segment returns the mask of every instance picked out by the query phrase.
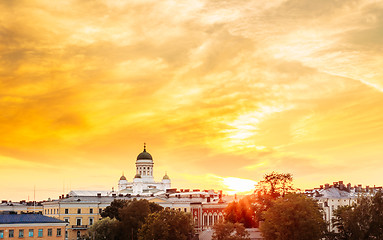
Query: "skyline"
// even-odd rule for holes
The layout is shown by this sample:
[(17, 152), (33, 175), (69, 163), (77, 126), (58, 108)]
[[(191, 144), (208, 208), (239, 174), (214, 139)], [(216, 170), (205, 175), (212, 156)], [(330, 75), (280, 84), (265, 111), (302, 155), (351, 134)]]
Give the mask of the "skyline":
[(129, 181), (135, 174), (134, 163), (145, 142), (154, 160), (154, 177), (158, 180), (167, 172), (172, 181), (172, 187), (229, 190), (230, 181), (260, 181), (265, 173), (274, 171), (293, 174), (295, 187), (305, 189), (341, 180), (346, 183), (383, 186), (382, 171), (383, 107), (383, 3), (370, 0), (340, 1), (281, 0), (268, 2), (252, 1), (225, 1), (203, 0), (184, 3), (179, 1), (49, 1), (45, 0), (0, 2), (0, 154), (2, 199), (20, 200), (32, 195), (36, 185), (36, 199), (56, 198), (66, 189), (112, 190), (123, 171)]

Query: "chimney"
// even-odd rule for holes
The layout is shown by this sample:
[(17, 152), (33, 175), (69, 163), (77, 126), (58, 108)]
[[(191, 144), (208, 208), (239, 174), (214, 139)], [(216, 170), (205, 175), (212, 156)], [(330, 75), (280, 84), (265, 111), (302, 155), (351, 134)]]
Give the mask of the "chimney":
[(350, 190), (351, 190), (351, 183), (348, 183), (347, 185), (347, 189)]
[(366, 192), (369, 192), (369, 186), (366, 186)]
[(112, 193), (112, 197), (115, 198), (116, 197), (116, 193)]
[(320, 189), (323, 189), (323, 185), (320, 185)]
[(97, 197), (101, 198), (99, 197), (101, 197), (101, 193), (97, 193)]
[(210, 197), (207, 197), (207, 202), (210, 202)]
[(329, 189), (329, 184), (327, 182), (325, 185), (325, 189)]

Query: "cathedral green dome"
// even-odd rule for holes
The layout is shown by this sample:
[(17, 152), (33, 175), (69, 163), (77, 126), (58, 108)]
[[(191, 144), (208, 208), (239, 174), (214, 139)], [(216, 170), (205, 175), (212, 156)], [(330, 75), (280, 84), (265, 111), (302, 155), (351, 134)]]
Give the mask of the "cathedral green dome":
[(125, 176), (123, 174), (120, 178), (120, 180), (127, 180)]
[(137, 156), (137, 160), (143, 159), (148, 160), (148, 159), (153, 160), (151, 154), (150, 155), (147, 151), (146, 153), (146, 147), (144, 144), (144, 148), (143, 152), (142, 152)]

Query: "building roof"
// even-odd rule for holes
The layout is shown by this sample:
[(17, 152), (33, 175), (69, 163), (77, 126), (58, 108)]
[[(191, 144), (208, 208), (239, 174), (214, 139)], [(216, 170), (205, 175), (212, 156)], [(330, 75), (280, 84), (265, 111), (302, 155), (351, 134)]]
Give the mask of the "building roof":
[(123, 174), (120, 178), (120, 180), (127, 180), (125, 176)]
[(137, 157), (137, 160), (145, 159), (149, 159), (152, 160), (152, 157), (150, 153), (146, 152), (146, 150), (144, 150), (144, 151), (140, 153)]
[(98, 194), (101, 194), (101, 196), (108, 196), (112, 193), (108, 191), (97, 191), (81, 190), (72, 190), (71, 192), (70, 190), (69, 196), (73, 197), (82, 196), (98, 196)]
[(66, 223), (63, 221), (55, 218), (49, 217), (39, 214), (3, 214), (5, 215), (0, 215), (0, 224), (17, 224), (22, 223), (26, 224), (33, 223)]
[(150, 155), (147, 151), (146, 153), (146, 145), (144, 145), (144, 149), (143, 152), (142, 152), (137, 156), (137, 160), (143, 159), (147, 160), (150, 159), (148, 160), (153, 160), (151, 154)]

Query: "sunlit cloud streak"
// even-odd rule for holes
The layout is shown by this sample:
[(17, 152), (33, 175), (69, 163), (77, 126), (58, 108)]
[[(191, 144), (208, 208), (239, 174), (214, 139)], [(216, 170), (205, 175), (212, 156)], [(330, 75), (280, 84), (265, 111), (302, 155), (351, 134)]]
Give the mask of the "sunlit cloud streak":
[[(383, 4), (372, 0), (338, 1), (283, 0), (266, 2), (254, 1), (215, 1), (203, 0), (184, 3), (177, 1), (55, 1), (37, 0), (33, 1), (4, 1), (0, 3), (0, 133), (0, 165), (8, 170), (1, 176), (1, 182), (16, 182), (13, 186), (1, 185), (6, 198), (25, 198), (33, 188), (21, 183), (36, 184), (42, 188), (40, 198), (54, 197), (63, 191), (63, 182), (71, 182), (71, 188), (99, 188), (110, 189), (115, 186), (122, 171), (133, 176), (135, 156), (142, 150), (142, 142), (146, 142), (156, 164), (155, 176), (159, 178), (167, 171), (175, 186), (181, 188), (229, 188), (221, 182), (212, 179), (209, 185), (204, 177), (212, 175), (222, 178), (246, 179), (257, 182), (266, 173), (274, 170), (292, 173), (300, 187), (314, 187), (326, 181), (336, 181), (334, 174), (345, 181), (381, 185), (380, 170), (383, 113), (381, 109), (383, 84), (383, 46)], [(30, 172), (41, 171), (38, 177)], [(55, 169), (56, 175), (50, 173)]]

